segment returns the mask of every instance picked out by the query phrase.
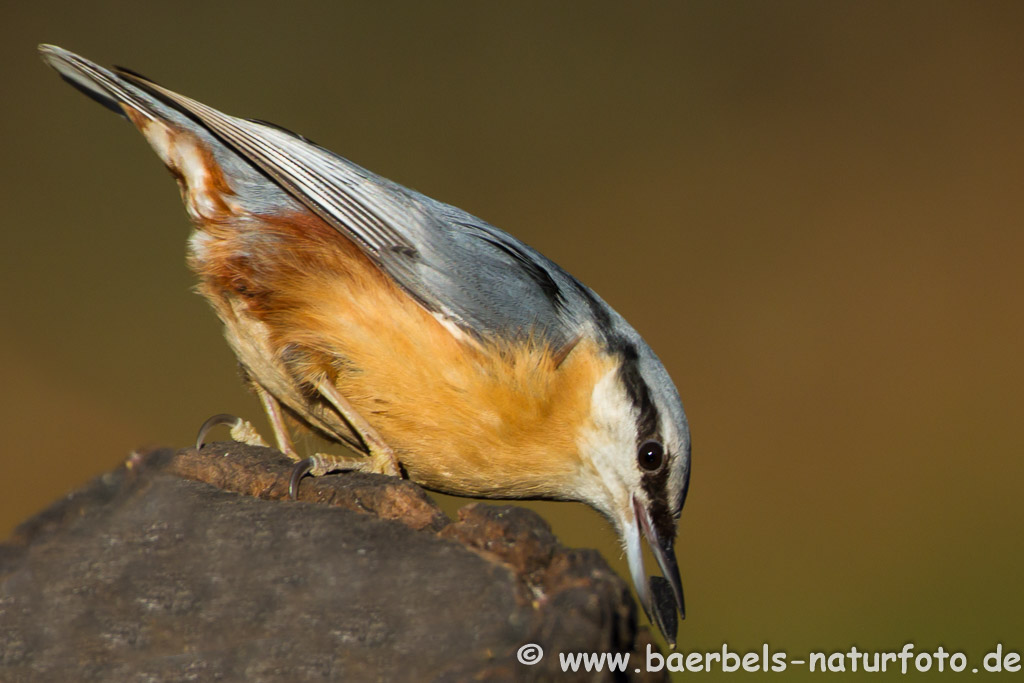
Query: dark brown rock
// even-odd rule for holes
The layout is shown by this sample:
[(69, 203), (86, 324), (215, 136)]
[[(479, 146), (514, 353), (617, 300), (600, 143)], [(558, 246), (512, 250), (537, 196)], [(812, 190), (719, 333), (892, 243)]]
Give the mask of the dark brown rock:
[[(231, 444), (211, 444), (200, 452), (160, 450), (137, 456), (23, 524), (0, 550), (0, 680), (242, 680), (265, 681), (345, 680), (562, 680), (558, 652), (637, 652), (623, 675), (578, 673), (579, 680), (639, 680), (649, 634), (637, 631), (635, 606), (624, 583), (594, 551), (564, 549), (537, 514), (512, 506), (471, 504), (452, 523), (419, 487), (407, 481), (355, 473), (302, 480), (299, 503), (286, 500), (290, 462), (274, 450)], [(547, 656), (533, 667), (518, 663), (515, 652), (525, 643), (541, 644)]]

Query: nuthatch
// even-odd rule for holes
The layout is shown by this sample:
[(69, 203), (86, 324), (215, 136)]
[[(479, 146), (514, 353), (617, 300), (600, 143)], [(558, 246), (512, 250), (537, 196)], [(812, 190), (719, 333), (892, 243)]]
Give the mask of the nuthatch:
[[(198, 287), (225, 325), (225, 335), (267, 413), (280, 449), (298, 462), (295, 476), (353, 469), (405, 476), (429, 489), (469, 497), (573, 499), (590, 505), (610, 519), (621, 537), (640, 602), (674, 643), (675, 609), (684, 614), (682, 589), (673, 547), (689, 480), (690, 436), (679, 394), (660, 361), (632, 327), (596, 294), (532, 248), (474, 216), (382, 178), (300, 136), (268, 123), (229, 116), (124, 69), (107, 70), (61, 48), (43, 45), (40, 54), (65, 80), (136, 125), (178, 181), (185, 206), (196, 228), (190, 237), (188, 263), (200, 278)], [(317, 454), (302, 461), (292, 446), (284, 416), (364, 454), (358, 457)], [(646, 538), (665, 578), (646, 579), (641, 539)], [(235, 434), (252, 430), (239, 420)]]

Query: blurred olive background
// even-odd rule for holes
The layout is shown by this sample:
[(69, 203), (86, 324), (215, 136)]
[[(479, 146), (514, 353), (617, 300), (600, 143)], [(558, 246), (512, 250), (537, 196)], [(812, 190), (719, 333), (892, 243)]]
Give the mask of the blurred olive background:
[[(587, 283), (629, 319), (664, 360), (683, 397), (693, 430), (693, 481), (677, 544), (690, 610), (679, 639), (683, 649), (758, 649), (763, 641), (798, 658), (809, 650), (883, 649), (962, 650), (975, 666), (996, 642), (1024, 651), (1021, 392), (1024, 272), (1024, 5), (1014, 2), (913, 3), (713, 2), (652, 5), (617, 3), (283, 3), (259, 1), (236, 5), (195, 2), (8, 4), (0, 30), (5, 101), (2, 114), (4, 235), (2, 258), (0, 533), (117, 463), (138, 445), (188, 445), (204, 418), (222, 411), (258, 418), (259, 405), (243, 388), (215, 317), (196, 294), (183, 261), (188, 225), (173, 181), (131, 126), (64, 85), (35, 55), (36, 42), (54, 42), (104, 64), (122, 64), (230, 113), (278, 122), (386, 176), (475, 213), (538, 248)], [(609, 525), (581, 504), (536, 504), (568, 546), (598, 546), (623, 577), (628, 575)]]

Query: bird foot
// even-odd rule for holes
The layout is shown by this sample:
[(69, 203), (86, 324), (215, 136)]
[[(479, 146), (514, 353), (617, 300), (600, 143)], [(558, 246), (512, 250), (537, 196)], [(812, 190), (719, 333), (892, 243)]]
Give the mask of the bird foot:
[(206, 420), (200, 428), (197, 437), (195, 447), (199, 451), (204, 445), (205, 438), (209, 431), (215, 427), (223, 425), (229, 426), (229, 434), (233, 441), (254, 446), (268, 447), (268, 445), (250, 422), (236, 416), (228, 414), (217, 414)]

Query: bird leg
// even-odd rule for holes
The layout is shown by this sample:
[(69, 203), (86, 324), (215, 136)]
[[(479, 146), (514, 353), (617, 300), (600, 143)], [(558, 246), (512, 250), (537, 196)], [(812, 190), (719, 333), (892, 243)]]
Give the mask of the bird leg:
[(295, 450), (288, 430), (280, 404), (271, 394), (259, 385), (254, 383), (254, 387), (272, 427), (277, 445), (279, 450), (292, 460), (297, 462), (301, 459)]
[[(212, 428), (223, 425), (230, 427), (229, 433), (232, 440), (252, 446), (268, 447), (268, 445), (250, 422), (234, 415), (226, 414), (217, 414), (206, 420), (200, 428), (196, 441), (196, 449), (200, 450), (204, 444), (205, 438)], [(254, 381), (252, 384), (271, 423), (278, 449), (293, 461), (299, 461), (300, 457), (295, 450), (285, 423), (280, 405), (274, 397)]]
[[(334, 385), (327, 381), (322, 381), (317, 384), (317, 390), (335, 409), (361, 440), (370, 459), (369, 466), (359, 467), (364, 471), (368, 471), (391, 476), (401, 476), (399, 465), (396, 455), (379, 434), (353, 407), (338, 391)], [(342, 458), (338, 462), (346, 462), (352, 459)], [(323, 456), (330, 459), (335, 456)], [(346, 464), (345, 468), (349, 470), (350, 466)]]
[[(279, 401), (262, 387), (254, 382), (254, 387), (273, 429), (278, 449), (296, 463), (289, 480), (289, 494), (292, 499), (296, 499), (299, 480), (307, 474), (318, 476), (337, 471), (360, 471), (395, 476), (401, 476), (397, 458), (394, 452), (374, 429), (338, 391), (336, 386), (323, 379), (316, 387), (319, 394), (327, 400), (360, 439), (368, 457), (350, 457), (321, 453), (302, 459), (295, 451)], [(196, 442), (196, 450), (201, 449), (207, 434), (212, 428), (222, 425), (230, 426), (230, 435), (233, 440), (250, 445), (268, 447), (266, 443), (250, 422), (229, 414), (218, 414), (205, 421), (199, 431)]]
[(337, 471), (360, 471), (400, 477), (401, 473), (396, 455), (379, 434), (338, 391), (334, 385), (326, 380), (322, 380), (316, 386), (318, 393), (331, 404), (362, 442), (368, 457), (349, 457), (330, 454), (318, 453), (297, 463), (293, 470), (289, 484), (289, 494), (292, 499), (296, 499), (299, 480), (307, 474), (318, 476)]

